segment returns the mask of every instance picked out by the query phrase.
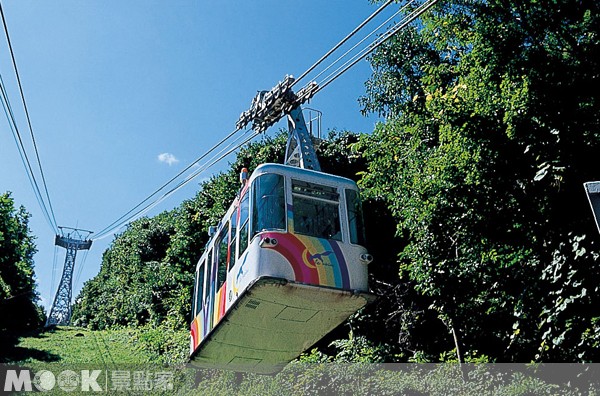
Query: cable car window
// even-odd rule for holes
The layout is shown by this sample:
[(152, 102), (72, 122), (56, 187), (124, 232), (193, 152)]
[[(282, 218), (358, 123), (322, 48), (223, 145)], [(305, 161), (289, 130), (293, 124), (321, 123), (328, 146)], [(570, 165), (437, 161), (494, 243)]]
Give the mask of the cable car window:
[(362, 207), (359, 194), (357, 190), (346, 189), (346, 199), (349, 223), (350, 241), (352, 244), (365, 245), (364, 223), (363, 220)]
[(193, 320), (197, 314), (197, 304), (198, 288), (198, 284), (197, 280), (198, 280), (197, 274), (196, 272), (194, 287), (194, 291), (192, 295), (191, 302), (192, 307), (191, 310), (191, 319), (193, 322)]
[(285, 207), (284, 184), (283, 176), (275, 174), (265, 174), (255, 179), (253, 183), (253, 216), (252, 235), (264, 230), (285, 230)]
[(294, 219), (294, 231), (298, 233), (316, 237), (329, 239), (342, 240), (339, 210), (339, 194), (336, 188), (297, 180), (292, 180), (292, 188)]
[(217, 243), (218, 249), (217, 259), (218, 263), (217, 284), (216, 291), (218, 291), (224, 283), (226, 279), (227, 271), (228, 247), (228, 240), (229, 224), (227, 223), (223, 228), (220, 235)]
[(206, 275), (204, 292), (205, 296), (205, 304), (208, 304), (210, 301), (212, 291), (211, 288), (212, 276), (213, 272), (212, 271), (214, 260), (214, 251), (212, 247), (207, 257), (208, 262), (207, 267), (207, 275)]
[(239, 247), (238, 258), (246, 250), (248, 245), (249, 225), (249, 194), (245, 194), (242, 198), (240, 205), (240, 223), (241, 225), (239, 235)]
[(237, 232), (238, 208), (236, 207), (231, 216), (230, 222), (231, 226), (229, 246), (227, 256), (227, 266), (230, 271), (233, 266), (235, 261), (235, 252)]
[(196, 290), (195, 297), (196, 295), (195, 307), (195, 311), (194, 316), (198, 315), (202, 309), (202, 302), (204, 285), (204, 281), (205, 261), (200, 266), (197, 276), (196, 283), (195, 288), (196, 286)]

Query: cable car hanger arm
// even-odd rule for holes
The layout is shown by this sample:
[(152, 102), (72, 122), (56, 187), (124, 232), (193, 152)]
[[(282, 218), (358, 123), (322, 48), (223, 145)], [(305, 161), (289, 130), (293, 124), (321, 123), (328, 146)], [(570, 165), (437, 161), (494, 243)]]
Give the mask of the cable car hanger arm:
[(242, 113), (236, 124), (237, 129), (242, 129), (252, 122), (252, 129), (258, 133), (262, 133), (286, 115), (288, 116), (288, 130), (289, 134), (285, 156), (285, 164), (313, 170), (320, 171), (320, 165), (300, 106), (309, 100), (317, 92), (318, 84), (314, 81), (308, 84), (296, 93), (293, 92), (292, 87), (295, 81), (294, 77), (288, 75), (269, 91), (259, 91), (253, 100), (250, 109)]

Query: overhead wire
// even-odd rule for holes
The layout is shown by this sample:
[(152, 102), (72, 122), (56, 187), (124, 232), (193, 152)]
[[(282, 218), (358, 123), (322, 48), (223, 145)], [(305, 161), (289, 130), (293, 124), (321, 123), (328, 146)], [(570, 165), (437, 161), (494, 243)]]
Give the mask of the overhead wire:
[(292, 87), (296, 84), (317, 67), (327, 58), (340, 47), (344, 44), (374, 18), (378, 15), (395, 0), (388, 0), (375, 11), (360, 24), (356, 28), (333, 47), (316, 62), (297, 78), (291, 86)]
[[(259, 134), (256, 132), (242, 142), (241, 143), (237, 143), (240, 139), (246, 135), (250, 130), (246, 130), (244, 134), (235, 141), (235, 142), (224, 148), (205, 163), (179, 183), (160, 197), (148, 204), (133, 215), (131, 219), (121, 223), (115, 228), (119, 228), (128, 222), (140, 217), (181, 188), (189, 183), (196, 177), (210, 168), (227, 156), (251, 140)], [(107, 236), (106, 234), (95, 239), (101, 239)]]
[(109, 236), (120, 228), (134, 220), (141, 217), (157, 205), (159, 204), (178, 190), (190, 182), (200, 174), (204, 172), (231, 153), (236, 150), (248, 141), (254, 138), (258, 134), (255, 134), (240, 144), (223, 153), (224, 149), (218, 154), (212, 157), (211, 160), (189, 175), (182, 181), (165, 193), (134, 213), (126, 219), (115, 225), (109, 230), (95, 237), (95, 241), (103, 239)]
[[(362, 39), (331, 63), (314, 77), (312, 80), (315, 81), (326, 72), (330, 69), (336, 64), (343, 59), (350, 53), (366, 41), (370, 37), (379, 31), (383, 27), (395, 18), (399, 14), (403, 12), (409, 6), (417, 0), (410, 0), (407, 4), (400, 8), (383, 22), (378, 26), (374, 29)], [(342, 67), (346, 65), (349, 61), (345, 61), (347, 62), (342, 65)], [(353, 59), (358, 55), (355, 55), (350, 61)], [(341, 67), (335, 70), (338, 71)]]
[[(148, 211), (178, 190), (186, 185), (199, 175), (207, 170), (241, 147), (246, 144), (261, 133), (255, 132), (246, 138), (240, 143), (234, 145), (232, 144), (213, 157), (206, 165), (200, 168), (195, 171), (166, 193), (146, 208), (139, 216), (143, 215)], [(251, 130), (247, 130), (243, 137)], [(242, 138), (238, 138), (239, 141)]]
[[(244, 137), (250, 130), (249, 128), (235, 143), (230, 144), (227, 148), (223, 149), (218, 155), (213, 156), (210, 162), (190, 175), (171, 190), (167, 193), (169, 194), (174, 192), (187, 184), (200, 174), (207, 170), (222, 160), (226, 157), (246, 144), (260, 134), (259, 132), (255, 132), (248, 137), (244, 138)], [(242, 140), (243, 137), (244, 139), (241, 143), (237, 143), (237, 141)]]
[(362, 60), (376, 49), (401, 30), (405, 28), (409, 24), (438, 2), (440, 0), (427, 0), (420, 5), (403, 19), (377, 39), (354, 56), (333, 72), (323, 79), (321, 83), (318, 83), (318, 87), (314, 92), (314, 94), (318, 93), (346, 72), (352, 67)]
[(56, 278), (57, 258), (57, 253), (58, 247), (55, 243), (54, 248), (54, 254), (53, 259), (52, 274), (50, 292), (53, 296), (54, 292), (54, 287)]
[[(149, 201), (150, 196), (131, 210), (127, 212), (127, 216), (123, 216), (100, 232), (95, 236), (94, 241), (103, 239), (126, 224), (142, 216), (154, 207), (163, 201), (175, 192), (187, 184), (200, 174), (204, 172), (231, 153), (259, 134), (255, 132), (251, 137), (238, 144), (237, 142), (248, 133), (248, 129), (243, 134), (227, 146), (223, 148), (206, 161), (208, 162), (200, 166), (172, 188), (144, 206), (140, 208), (145, 203)], [(231, 133), (226, 139), (224, 139), (205, 153), (159, 189), (154, 192), (152, 196), (156, 195), (177, 178), (199, 162), (205, 158), (233, 136)]]
[[(51, 218), (52, 227), (56, 234), (57, 230), (58, 232), (56, 219), (46, 180), (41, 161), (34, 133), (28, 108), (26, 102), (24, 92), (13, 49), (2, 5), (0, 1), (0, 12), (11, 58), (13, 67), (18, 85), (21, 99), (26, 117), (29, 130), (41, 178), (42, 183), (48, 206), (49, 207), (43, 210), (47, 212)], [(37, 191), (41, 195), (38, 184), (33, 174), (32, 175), (35, 182)], [(26, 154), (25, 149), (21, 141), (21, 147)], [(27, 160), (31, 172), (31, 168), (28, 158)], [(4, 99), (8, 101), (8, 96)]]
[(136, 210), (162, 191), (186, 172), (213, 152), (241, 130), (238, 128), (233, 131), (207, 151), (166, 182), (131, 209), (96, 234), (96, 236), (93, 240), (101, 239), (101, 237), (110, 233), (121, 226), (116, 226), (116, 225), (129, 222), (132, 216), (129, 216)]
[(57, 234), (58, 229), (56, 223), (53, 219), (45, 203), (26, 150), (16, 122), (1, 73), (0, 74), (0, 89), (3, 108), (8, 121), (9, 127), (17, 146), (18, 152), (25, 169), (27, 177), (34, 192), (35, 197), (50, 228)]
[(81, 264), (78, 267), (76, 276), (75, 281), (72, 285), (76, 287), (75, 288), (79, 285), (79, 281), (89, 252), (89, 250), (85, 249), (87, 250), (84, 250), (83, 256), (81, 260)]

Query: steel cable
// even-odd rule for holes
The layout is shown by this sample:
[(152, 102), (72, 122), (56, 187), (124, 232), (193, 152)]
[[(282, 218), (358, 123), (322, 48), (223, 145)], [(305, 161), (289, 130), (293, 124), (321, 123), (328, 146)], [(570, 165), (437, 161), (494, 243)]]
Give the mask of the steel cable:
[(99, 239), (114, 230), (116, 224), (122, 224), (129, 221), (129, 215), (152, 198), (158, 194), (172, 183), (191, 168), (201, 161), (232, 137), (240, 130), (236, 129), (220, 141), (210, 149), (169, 180), (131, 209), (109, 225), (97, 233), (95, 240)]
[[(352, 47), (330, 64), (324, 69), (315, 76), (312, 80), (315, 81), (328, 70), (345, 57), (383, 27), (399, 14), (402, 12), (416, 0), (412, 0), (401, 8), (372, 31)], [(339, 68), (335, 70), (337, 71), (347, 64), (358, 55), (356, 55), (345, 63)]]
[(41, 178), (49, 209), (49, 213), (51, 217), (54, 231), (57, 232), (57, 224), (52, 203), (50, 197), (44, 172), (43, 170), (39, 153), (33, 130), (30, 116), (26, 101), (20, 77), (18, 70), (14, 53), (5, 17), (1, 1), (0, 4), (0, 12), (11, 58), (15, 74), (19, 89), (21, 99), (25, 113), (30, 134), (32, 141)]
[(386, 32), (380, 37), (349, 60), (333, 72), (323, 79), (314, 93), (315, 94), (319, 92), (367, 56), (402, 29), (412, 22), (422, 14), (438, 2), (440, 0), (430, 0), (425, 2), (418, 7), (395, 26)]
[(26, 150), (14, 116), (6, 90), (2, 76), (0, 75), (0, 87), (2, 103), (5, 114), (21, 159), (24, 166), (29, 181), (37, 201), (47, 222), (52, 230), (56, 233), (58, 232), (58, 228), (49, 211), (45, 203), (38, 183)]
[[(206, 157), (232, 136), (231, 134), (216, 145), (187, 167), (176, 176), (131, 210), (125, 215), (97, 234), (94, 240), (100, 240), (112, 234), (112, 232), (135, 219), (140, 217), (178, 190), (187, 184), (201, 173), (205, 171), (250, 140), (259, 134), (253, 134), (250, 138), (239, 144), (235, 143), (248, 133), (248, 129), (242, 136), (237, 138), (234, 142), (223, 148), (209, 159), (209, 163), (201, 166), (196, 170), (189, 174), (184, 180), (179, 182), (176, 186), (159, 197), (146, 205), (142, 209), (137, 210), (152, 197), (156, 195), (186, 171)], [(228, 148), (235, 144), (235, 146), (231, 149)]]
[(341, 46), (345, 43), (351, 38), (368, 23), (380, 13), (395, 0), (389, 0), (381, 6), (350, 33), (324, 55), (308, 69), (297, 78), (291, 86), (292, 87), (296, 84), (317, 67), (327, 58)]

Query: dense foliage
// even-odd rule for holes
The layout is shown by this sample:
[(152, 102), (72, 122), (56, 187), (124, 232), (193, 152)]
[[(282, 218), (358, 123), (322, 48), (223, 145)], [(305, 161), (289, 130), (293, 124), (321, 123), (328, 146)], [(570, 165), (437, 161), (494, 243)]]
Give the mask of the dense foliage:
[(600, 323), (598, 237), (581, 183), (597, 178), (600, 141), (598, 96), (592, 82), (599, 80), (599, 3), (595, 1), (563, 0), (548, 1), (461, 0), (443, 3), (424, 16), (422, 24), (405, 31), (371, 57), (374, 70), (362, 102), (366, 110), (386, 115), (388, 120), (362, 141), (369, 168), (361, 182), (369, 196), (385, 200), (397, 221), (397, 232), (407, 243), (398, 251), (401, 276), (424, 298), (416, 309), (423, 318), (437, 318), (444, 328), (415, 326), (402, 348), (434, 359), (452, 349), (467, 356), (482, 355), (501, 361), (594, 361), (599, 359)]
[(343, 364), (325, 364), (321, 363), (301, 364), (293, 362), (275, 376), (261, 375), (236, 375), (236, 373), (224, 371), (206, 371), (196, 374), (196, 383), (182, 381), (182, 389), (198, 388), (189, 393), (199, 392), (215, 395), (349, 395), (441, 395), (503, 395), (507, 396), (528, 395), (570, 395), (595, 394), (598, 390), (598, 381), (594, 376), (583, 373), (579, 378), (574, 370), (569, 377), (579, 379), (569, 383), (555, 373), (523, 366), (512, 365), (510, 370), (495, 369), (491, 371), (489, 366), (481, 366), (470, 365), (461, 370), (460, 366), (453, 364), (427, 365), (411, 365)]
[(44, 319), (41, 309), (37, 304), (38, 297), (35, 288), (35, 281), (33, 256), (36, 251), (34, 240), (28, 227), (29, 215), (24, 207), (15, 208), (14, 202), (9, 193), (0, 194), (0, 335), (25, 331), (40, 326)]

